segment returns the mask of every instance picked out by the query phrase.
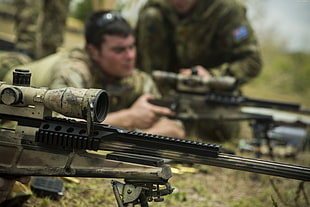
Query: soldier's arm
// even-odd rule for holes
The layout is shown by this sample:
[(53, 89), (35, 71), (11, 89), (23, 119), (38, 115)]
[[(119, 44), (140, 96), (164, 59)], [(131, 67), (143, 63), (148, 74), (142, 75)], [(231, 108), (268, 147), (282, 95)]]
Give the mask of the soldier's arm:
[(223, 55), (227, 55), (227, 61), (221, 65), (217, 67), (217, 71), (221, 71), (221, 75), (229, 75), (233, 76), (237, 78), (240, 84), (246, 83), (258, 75), (261, 71), (262, 63), (260, 51), (256, 37), (254, 32), (249, 22), (246, 17), (246, 10), (243, 6), (237, 5), (232, 5), (234, 6), (228, 14), (222, 19), (223, 23), (219, 25), (218, 36), (218, 40), (222, 40), (217, 43), (222, 45), (223, 51), (222, 50)]
[(141, 82), (143, 82), (143, 88), (141, 92), (142, 95), (129, 107), (118, 111), (109, 113), (104, 122), (106, 124), (121, 127), (128, 129), (139, 129), (149, 133), (153, 133), (166, 136), (170, 136), (180, 138), (184, 138), (185, 134), (182, 123), (180, 121), (167, 119), (166, 116), (173, 116), (176, 114), (168, 108), (154, 105), (149, 102), (152, 99), (161, 97), (156, 85), (152, 79), (148, 74), (141, 72), (140, 74), (142, 78)]
[(52, 80), (49, 86), (51, 88), (76, 87), (74, 88), (90, 88), (92, 74), (90, 73), (89, 66), (87, 62), (88, 61), (83, 60), (83, 54), (81, 54), (77, 51), (72, 50), (69, 54), (61, 58), (60, 59), (57, 63), (53, 65), (52, 71), (52, 76), (51, 78)]
[(104, 122), (106, 124), (107, 124), (120, 127), (125, 128), (129, 130), (137, 129), (141, 129), (143, 130), (148, 128), (152, 126), (157, 120), (157, 115), (154, 110), (152, 106), (152, 104), (148, 103), (148, 101), (152, 96), (149, 94), (145, 94), (141, 96), (128, 108), (125, 108), (118, 111), (112, 112), (109, 113)]
[[(176, 137), (181, 139), (185, 138), (185, 130), (183, 125), (181, 121), (179, 120), (166, 118), (168, 116), (172, 117), (176, 115), (169, 109), (165, 107), (162, 107), (156, 110), (160, 111), (164, 111), (165, 113), (157, 113), (160, 117), (152, 126), (145, 130), (144, 131), (148, 133), (153, 133), (162, 135), (167, 136)], [(144, 93), (151, 93), (156, 98), (160, 98), (161, 96), (156, 84), (150, 76), (146, 75), (144, 77)]]
[(175, 137), (180, 139), (184, 139), (185, 137), (185, 133), (183, 125), (181, 121), (168, 119), (167, 117), (162, 117), (151, 127), (143, 131), (146, 133), (152, 134), (156, 133), (157, 134), (166, 136), (171, 137)]
[(182, 133), (183, 129), (174, 122), (162, 116), (175, 116), (174, 112), (167, 108), (154, 105), (148, 102), (151, 99), (155, 97), (150, 94), (144, 94), (137, 99), (131, 107), (114, 112), (109, 113), (104, 122), (106, 124), (125, 128), (131, 130), (135, 129), (139, 129), (165, 136), (176, 136), (179, 138), (183, 138)]
[(172, 47), (173, 49), (172, 43), (173, 41), (166, 34), (170, 32), (166, 22), (160, 9), (149, 4), (142, 8), (139, 14), (139, 18), (137, 23), (135, 37), (136, 35), (137, 53), (137, 67), (142, 70), (150, 74), (154, 69), (164, 69), (171, 68), (171, 54), (173, 54)]

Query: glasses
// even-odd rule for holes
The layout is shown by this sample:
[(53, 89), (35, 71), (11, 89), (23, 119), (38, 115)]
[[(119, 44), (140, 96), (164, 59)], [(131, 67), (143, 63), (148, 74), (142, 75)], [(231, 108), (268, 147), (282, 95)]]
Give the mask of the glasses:
[(100, 17), (97, 21), (97, 25), (101, 27), (105, 27), (108, 24), (117, 20), (124, 20), (124, 19), (120, 13), (116, 12), (112, 12), (114, 11), (106, 13)]

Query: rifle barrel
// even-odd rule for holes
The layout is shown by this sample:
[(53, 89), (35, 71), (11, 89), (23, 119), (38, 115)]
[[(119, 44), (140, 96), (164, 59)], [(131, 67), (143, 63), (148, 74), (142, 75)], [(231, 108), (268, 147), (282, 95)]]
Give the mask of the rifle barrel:
[[(158, 157), (184, 162), (189, 162), (245, 171), (275, 176), (306, 181), (310, 181), (310, 167), (296, 165), (292, 164), (239, 156), (221, 153), (219, 145), (209, 144), (175, 138), (130, 131), (106, 125), (98, 124), (94, 124), (94, 135), (89, 137), (87, 134), (83, 137), (81, 133), (86, 127), (86, 123), (72, 120), (62, 119), (47, 119), (41, 124), (40, 128), (36, 134), (36, 142), (50, 146), (52, 145), (70, 148), (98, 150), (105, 150), (133, 154), (137, 154)], [(55, 133), (54, 129), (61, 129)]]
[(279, 108), (283, 108), (298, 111), (300, 109), (300, 105), (296, 103), (284, 102), (276, 101), (272, 101), (268, 100), (258, 99), (250, 98), (246, 97), (244, 101), (246, 103), (252, 103), (257, 106), (264, 107), (268, 107), (274, 108), (272, 107)]
[(173, 151), (153, 149), (141, 147), (124, 145), (123, 143), (114, 143), (105, 143), (104, 148), (111, 150), (128, 153), (146, 155), (165, 158), (186, 163), (194, 163), (207, 165), (219, 167), (256, 173), (280, 177), (286, 178), (306, 181), (310, 181), (310, 167), (307, 167), (288, 163), (265, 160), (254, 158), (245, 157), (222, 153), (219, 153), (217, 157), (213, 157), (191, 154)]
[(300, 109), (300, 105), (296, 103), (284, 102), (267, 100), (263, 99), (256, 99), (239, 95), (222, 94), (218, 93), (207, 93), (205, 97), (206, 103), (220, 104), (225, 105), (234, 105), (253, 106), (271, 108), (280, 108), (284, 109), (297, 111)]

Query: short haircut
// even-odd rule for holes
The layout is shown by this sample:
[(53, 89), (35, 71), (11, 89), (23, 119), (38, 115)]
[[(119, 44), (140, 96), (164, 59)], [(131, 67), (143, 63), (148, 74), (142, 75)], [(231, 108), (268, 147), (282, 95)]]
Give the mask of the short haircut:
[(124, 37), (128, 37), (129, 35), (133, 35), (133, 30), (129, 23), (121, 16), (121, 14), (115, 11), (107, 10), (103, 11), (99, 11), (92, 14), (86, 23), (85, 28), (85, 34), (86, 44), (91, 44), (98, 48), (100, 48), (101, 45), (104, 41), (103, 35), (114, 35)]

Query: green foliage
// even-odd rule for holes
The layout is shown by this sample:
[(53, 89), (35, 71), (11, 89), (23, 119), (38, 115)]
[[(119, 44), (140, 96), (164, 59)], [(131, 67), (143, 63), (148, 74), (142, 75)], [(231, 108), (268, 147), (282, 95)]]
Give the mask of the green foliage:
[(186, 193), (184, 192), (174, 192), (176, 193), (172, 193), (171, 196), (170, 196), (164, 199), (167, 200), (168, 204), (170, 203), (171, 204), (178, 202), (186, 202), (187, 198), (186, 200)]
[(243, 200), (231, 204), (232, 207), (253, 207), (251, 206), (260, 207), (264, 207), (265, 205), (265, 204), (260, 202), (259, 200), (251, 199), (243, 199)]
[(47, 197), (46, 197), (42, 199), (40, 206), (43, 207), (48, 207), (50, 204), (51, 200)]
[(295, 53), (297, 54), (293, 54), (292, 57), (295, 68), (294, 67), (295, 73), (293, 71), (293, 85), (295, 90), (298, 91), (303, 92), (301, 93), (307, 92), (310, 87), (309, 76), (310, 78), (310, 55), (308, 54), (309, 55), (302, 53)]
[(271, 199), (274, 207), (278, 207), (278, 205), (274, 198), (271, 196)]
[[(301, 52), (295, 53), (284, 52), (278, 48), (270, 46), (262, 47), (263, 63), (264, 63), (262, 73), (255, 79), (245, 87), (253, 88), (253, 89), (250, 95), (254, 94), (258, 94), (262, 97), (268, 97), (268, 93), (272, 91), (274, 95), (275, 94), (280, 96), (285, 94), (286, 98), (278, 98), (281, 99), (286, 99), (287, 101), (298, 102), (309, 107), (310, 103), (310, 83), (309, 79), (310, 75), (310, 54)], [(292, 100), (287, 100), (289, 96)], [(261, 90), (253, 90), (258, 88)], [(273, 96), (268, 98), (276, 98)]]
[(273, 67), (268, 70), (274, 70), (270, 74), (268, 79), (273, 80), (276, 88), (280, 88), (287, 91), (297, 93), (301, 95), (306, 92), (307, 92), (310, 85), (309, 79), (310, 75), (310, 55), (302, 53), (294, 53), (292, 54), (280, 54), (275, 57), (274, 61), (271, 66)]
[(75, 6), (70, 13), (70, 17), (71, 16), (82, 21), (83, 22), (85, 22), (89, 16), (92, 12), (92, 5), (91, 1), (87, 0), (83, 0), (79, 2), (78, 1)]

